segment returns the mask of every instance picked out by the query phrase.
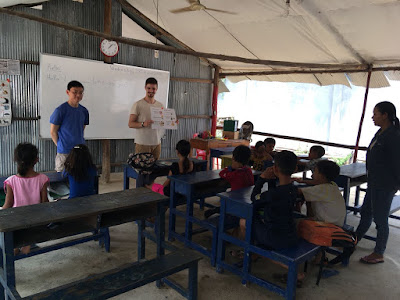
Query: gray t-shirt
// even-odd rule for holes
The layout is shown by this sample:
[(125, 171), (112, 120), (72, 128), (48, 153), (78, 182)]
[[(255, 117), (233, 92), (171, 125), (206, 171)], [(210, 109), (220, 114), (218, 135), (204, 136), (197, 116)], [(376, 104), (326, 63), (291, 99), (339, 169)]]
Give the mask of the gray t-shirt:
[[(144, 128), (136, 128), (135, 139), (135, 143), (142, 145), (156, 145), (160, 144), (162, 135), (164, 134), (164, 130), (151, 129), (151, 127)], [(153, 107), (162, 108), (163, 104), (155, 100), (154, 104), (150, 104), (143, 98), (132, 105), (130, 112), (130, 114), (134, 114), (138, 116), (137, 122), (143, 122), (147, 120), (151, 120), (151, 112), (150, 108)]]

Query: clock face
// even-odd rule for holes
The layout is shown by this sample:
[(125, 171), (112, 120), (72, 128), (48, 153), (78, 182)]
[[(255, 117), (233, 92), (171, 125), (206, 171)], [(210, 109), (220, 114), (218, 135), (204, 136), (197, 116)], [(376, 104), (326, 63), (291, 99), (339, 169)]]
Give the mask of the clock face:
[(111, 57), (115, 56), (118, 53), (119, 49), (118, 43), (115, 41), (111, 41), (104, 39), (101, 41), (100, 48), (101, 52), (106, 56)]

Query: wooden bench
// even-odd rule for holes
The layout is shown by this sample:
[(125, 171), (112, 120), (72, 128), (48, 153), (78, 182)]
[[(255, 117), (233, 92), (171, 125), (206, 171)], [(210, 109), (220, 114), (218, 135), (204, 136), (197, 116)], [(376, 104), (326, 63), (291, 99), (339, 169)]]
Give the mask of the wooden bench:
[(158, 280), (169, 284), (170, 280), (162, 278), (189, 268), (189, 277), (188, 288), (180, 291), (182, 295), (188, 299), (197, 299), (197, 276), (198, 262), (202, 257), (192, 250), (184, 249), (148, 261), (140, 262), (122, 266), (118, 268), (96, 275), (90, 276), (85, 279), (74, 282), (43, 292), (26, 297), (17, 299), (31, 300), (70, 299), (106, 299), (126, 292), (136, 288)]

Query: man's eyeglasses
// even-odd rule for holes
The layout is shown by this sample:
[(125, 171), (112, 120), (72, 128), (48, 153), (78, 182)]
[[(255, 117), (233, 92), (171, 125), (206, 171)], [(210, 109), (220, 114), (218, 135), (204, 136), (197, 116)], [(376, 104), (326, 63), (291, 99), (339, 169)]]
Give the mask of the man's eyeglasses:
[(71, 93), (74, 95), (84, 95), (84, 92), (78, 92), (72, 91)]

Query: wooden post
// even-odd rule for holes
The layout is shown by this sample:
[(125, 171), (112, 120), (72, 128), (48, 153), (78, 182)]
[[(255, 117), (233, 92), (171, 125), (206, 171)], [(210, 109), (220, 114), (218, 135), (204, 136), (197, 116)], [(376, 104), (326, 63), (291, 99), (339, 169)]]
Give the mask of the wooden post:
[[(110, 158), (110, 140), (102, 140), (102, 173), (101, 178), (104, 183), (106, 183), (110, 182), (110, 173), (111, 169)], [(104, 33), (109, 34), (111, 35), (112, 15), (111, 16), (112, 9), (112, 5), (111, 0), (105, 0), (104, 5)], [(107, 63), (111, 63), (111, 57), (104, 56), (104, 62)]]
[(354, 164), (357, 160), (357, 156), (359, 147), (359, 142), (361, 134), (363, 122), (365, 114), (366, 107), (369, 89), (370, 80), (372, 72), (371, 73), (371, 69), (368, 73), (366, 88), (365, 94), (363, 107), (362, 114), (360, 121), (358, 133), (356, 143), (354, 153), (353, 162)]
[(216, 134), (217, 112), (218, 90), (218, 89), (220, 68), (221, 67), (215, 66), (213, 89), (212, 108), (212, 120), (211, 133), (214, 137)]

